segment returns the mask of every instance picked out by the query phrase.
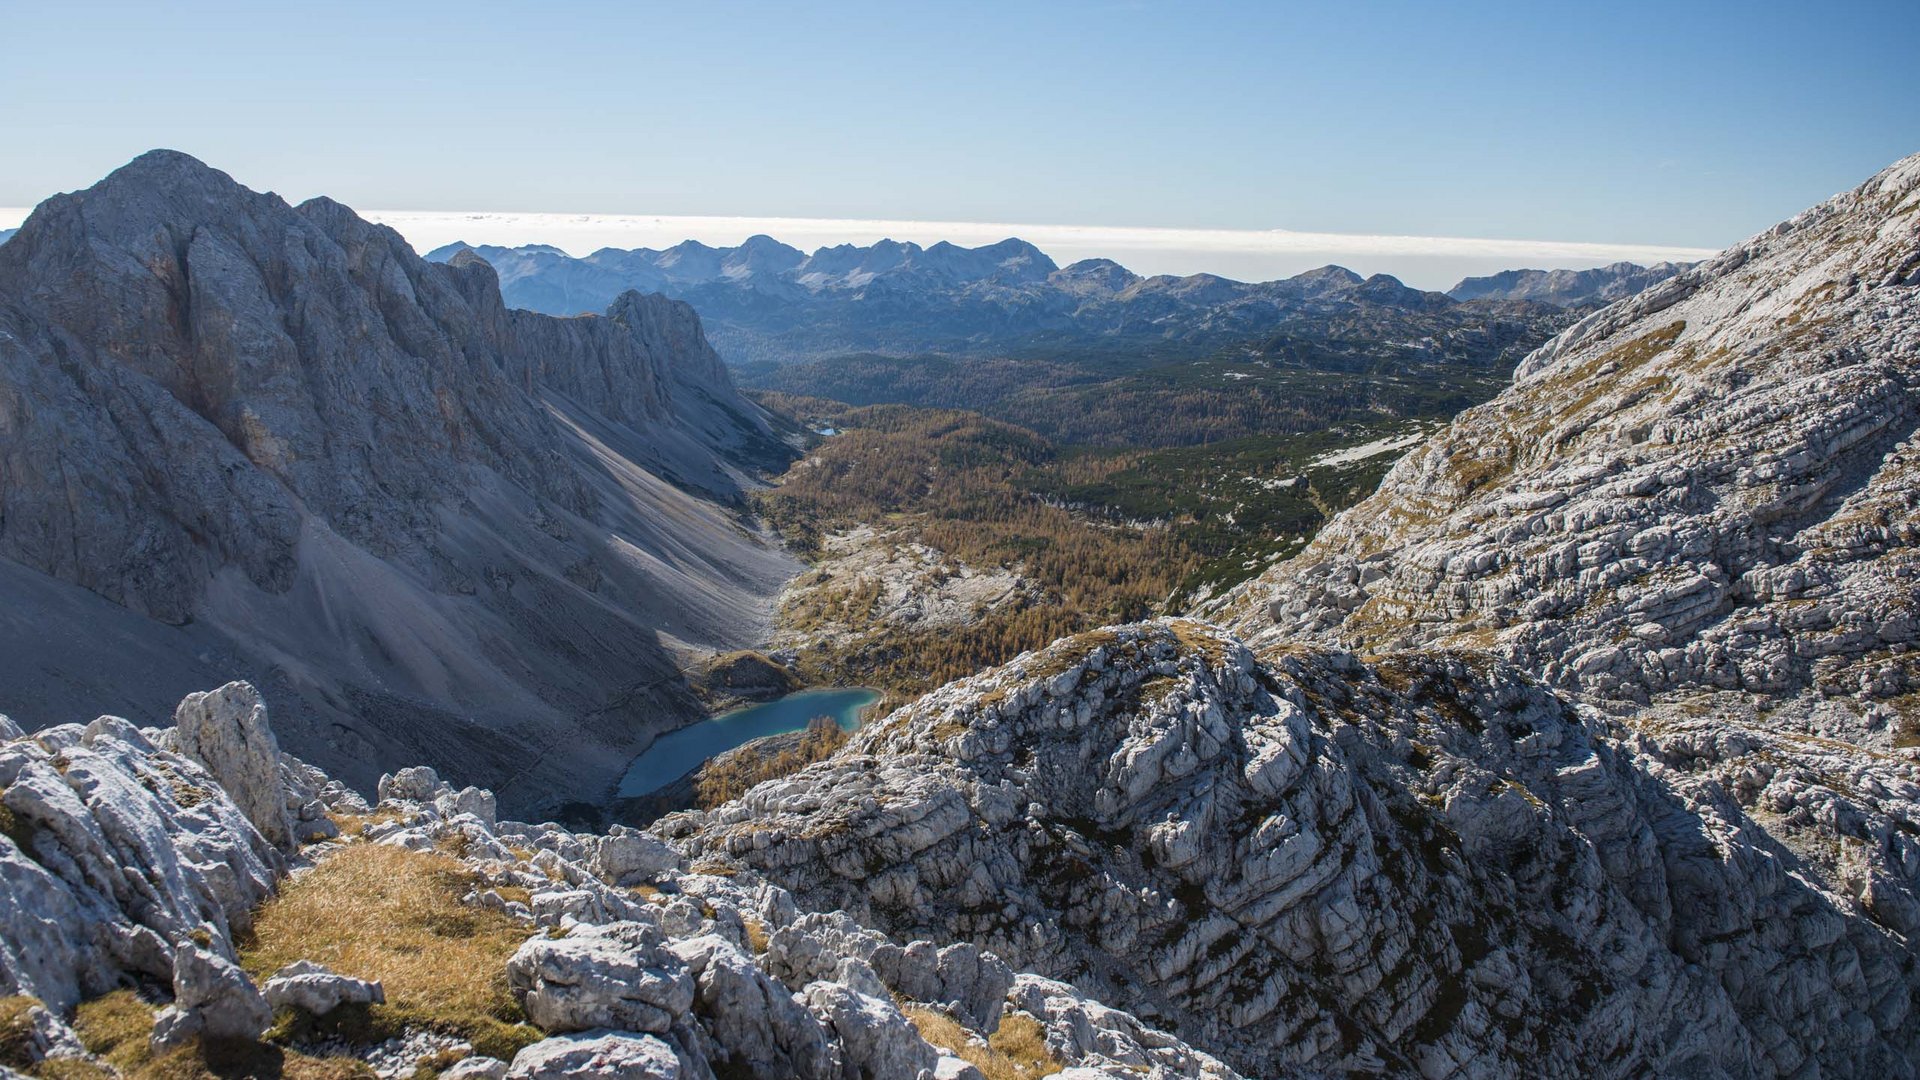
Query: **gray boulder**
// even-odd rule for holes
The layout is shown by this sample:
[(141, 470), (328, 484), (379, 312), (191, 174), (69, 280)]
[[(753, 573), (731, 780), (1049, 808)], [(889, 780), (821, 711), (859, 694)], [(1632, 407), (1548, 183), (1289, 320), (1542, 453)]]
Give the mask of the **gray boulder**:
[(687, 962), (696, 979), (697, 995), (692, 1009), (717, 1048), (712, 1054), (718, 1062), (746, 1075), (792, 1077), (798, 1080), (829, 1080), (840, 1072), (834, 1046), (821, 1022), (785, 988), (761, 971), (748, 956), (716, 934), (673, 943), (673, 951)]
[(690, 1008), (696, 991), (685, 961), (666, 947), (663, 933), (651, 922), (625, 921), (596, 926), (580, 926), (560, 939), (541, 936), (530, 939), (508, 960), (508, 984), (533, 1023), (548, 1031), (563, 1032), (602, 1028), (657, 1032), (667, 1031)]
[(617, 825), (593, 847), (592, 868), (604, 880), (617, 886), (651, 878), (665, 870), (678, 867), (684, 863), (682, 856), (670, 845), (648, 832)]
[(158, 1014), (151, 1038), (152, 1049), (159, 1054), (199, 1036), (236, 1039), (257, 1039), (273, 1022), (273, 1011), (264, 995), (243, 970), (230, 961), (196, 944), (182, 941), (176, 950), (173, 985), (175, 1001)]
[(860, 1080), (892, 1080), (932, 1073), (941, 1055), (922, 1038), (916, 1028), (892, 1001), (866, 994), (835, 982), (822, 981), (809, 984), (803, 995), (808, 1008), (833, 1030), (843, 1047), (845, 1075)]
[(519, 1051), (505, 1075), (512, 1080), (679, 1080), (684, 1074), (678, 1056), (670, 1045), (656, 1036), (603, 1029), (548, 1038)]
[(313, 1016), (324, 1016), (344, 1004), (382, 1004), (386, 1001), (382, 983), (337, 974), (318, 964), (303, 960), (283, 967), (267, 980), (262, 989), (266, 1000), (274, 1009), (295, 1008)]

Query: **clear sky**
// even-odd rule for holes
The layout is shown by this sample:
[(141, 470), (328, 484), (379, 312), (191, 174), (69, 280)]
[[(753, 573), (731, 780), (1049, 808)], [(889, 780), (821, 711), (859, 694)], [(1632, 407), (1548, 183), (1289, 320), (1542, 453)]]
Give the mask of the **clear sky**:
[(50, 192), (84, 186), (145, 148), (171, 145), (292, 200), (324, 192), (364, 210), (571, 212), (1138, 226), (1532, 239), (1715, 248), (1750, 234), (1920, 148), (1920, 3), (1306, 3), (729, 4), (565, 3), (100, 4), (11, 0), (0, 8), (0, 206), (28, 206)]

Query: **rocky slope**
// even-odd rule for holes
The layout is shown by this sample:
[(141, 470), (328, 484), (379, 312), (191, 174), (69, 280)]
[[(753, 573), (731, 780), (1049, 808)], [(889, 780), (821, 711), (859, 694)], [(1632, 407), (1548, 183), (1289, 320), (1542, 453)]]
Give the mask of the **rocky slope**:
[[(839, 1080), (983, 1080), (970, 1060), (1007, 1061), (988, 1041), (1003, 1025), (1029, 1035), (1028, 1062), (1045, 1073), (1082, 1080), (1150, 1075), (1235, 1080), (1232, 1068), (1060, 982), (1020, 972), (976, 945), (891, 940), (842, 914), (804, 911), (788, 892), (736, 867), (691, 863), (684, 852), (650, 834), (626, 829), (599, 836), (497, 819), (491, 793), (447, 786), (431, 769), (411, 768), (380, 778), (377, 807), (278, 749), (258, 694), (239, 682), (181, 703), (176, 729), (138, 728), (117, 717), (51, 728), (31, 738), (0, 717), (0, 1004), (19, 1026), (0, 1033), (0, 1075), (117, 1076), (71, 1026), (77, 1003), (128, 985), (162, 1006), (148, 1021), (153, 1054), (196, 1055), (262, 1036), (278, 1015), (276, 1047), (343, 1065), (327, 1075), (407, 1076), (426, 1066), (450, 1077), (586, 1077), (712, 1080), (716, 1077), (774, 1076)], [(297, 894), (303, 874), (379, 849), (418, 852), (440, 882), (467, 890), (459, 902), (525, 934), (499, 973), (514, 1011), (538, 1027), (510, 1062), (477, 1055), (470, 1043), (414, 1021), (404, 1034), (379, 1042), (299, 1034), (390, 1004), (378, 971), (335, 971), (302, 958), (258, 983), (246, 973), (249, 922), (257, 905), (280, 887)], [(178, 1056), (160, 1060), (178, 1075), (194, 1075)], [(337, 840), (337, 821), (355, 822), (356, 837)]]
[[(1331, 522), (1302, 553), (1210, 609), (1256, 643), (1319, 640), (1376, 650), (1452, 643), (1488, 649), (1563, 688), (1635, 701), (1725, 690), (1767, 696), (1782, 722), (1878, 745), (1911, 739), (1917, 602), (1915, 514), (1920, 498), (1915, 441), (1920, 415), (1920, 156), (1902, 161), (1862, 185), (1655, 287), (1587, 317), (1527, 359), (1508, 392), (1460, 417), (1392, 469), (1376, 494)], [(1818, 692), (1783, 708), (1781, 696)]]
[(1456, 300), (1531, 300), (1563, 307), (1596, 307), (1627, 298), (1696, 265), (1665, 262), (1645, 267), (1626, 261), (1585, 270), (1558, 269), (1550, 271), (1531, 269), (1510, 270), (1484, 277), (1466, 277), (1446, 294)]
[(597, 309), (630, 287), (658, 290), (693, 304), (731, 363), (781, 363), (867, 352), (880, 354), (967, 353), (1174, 342), (1202, 347), (1286, 339), (1426, 343), (1435, 361), (1455, 336), (1510, 335), (1514, 328), (1564, 319), (1551, 305), (1497, 299), (1468, 303), (1408, 288), (1387, 274), (1365, 278), (1333, 265), (1280, 281), (1245, 283), (1210, 275), (1141, 277), (1108, 260), (1088, 260), (1062, 268), (1032, 245), (1013, 239), (974, 249), (884, 241), (868, 247), (840, 246), (805, 254), (762, 235), (734, 248), (712, 248), (692, 240), (663, 251), (606, 249), (578, 259), (545, 245), (511, 248), (451, 244), (428, 255), (444, 261), (471, 250), (497, 267), (508, 302), (557, 315)]
[[(129, 984), (160, 1008), (150, 1021), (154, 1053), (270, 1034), (287, 1053), (357, 1058), (394, 1077), (424, 1058), (461, 1076), (978, 1078), (970, 1062), (1005, 1063), (998, 1027), (1031, 1033), (1036, 1075), (1230, 1078), (1368, 1073), (1429, 1076), (1915, 1075), (1912, 1001), (1920, 980), (1908, 941), (1920, 923), (1913, 833), (1920, 765), (1763, 729), (1752, 714), (1579, 709), (1503, 665), (1470, 654), (1410, 653), (1371, 665), (1331, 650), (1276, 650), (1263, 659), (1200, 623), (1168, 621), (1089, 633), (937, 692), (867, 731), (838, 756), (718, 809), (603, 835), (497, 820), (492, 796), (415, 767), (381, 778), (377, 806), (278, 750), (260, 697), (243, 683), (188, 698), (167, 730), (107, 717), (26, 736), (0, 722), (0, 1005), (31, 994), (9, 1064), (100, 1053), (76, 1004)], [(297, 902), (303, 874), (392, 848), (455, 864), (434, 878), (473, 911), (524, 927), (524, 941), (501, 960), (516, 1009), (537, 1028), (508, 1062), (486, 1060), (411, 1003), (388, 1015), (382, 969), (289, 962), (256, 985), (249, 927), (276, 888)], [(377, 1041), (301, 1018), (370, 1008), (410, 1026)]]
[(1911, 825), (1920, 767), (1748, 728), (1730, 716), (1640, 715), (1624, 721), (1576, 708), (1509, 668), (1468, 654), (1409, 653), (1368, 666), (1339, 651), (1280, 649), (1263, 659), (1200, 624), (1174, 621), (1096, 631), (938, 691), (862, 733), (838, 756), (711, 812), (676, 815), (656, 827), (697, 857), (735, 859), (790, 889), (804, 906), (835, 908), (895, 935), (970, 943), (1131, 1010), (1252, 1075), (1359, 1072), (1433, 1076), (1911, 1075), (1915, 1058), (1909, 1009), (1920, 980), (1907, 939), (1917, 915)]
[(370, 784), (382, 763), (427, 759), (498, 788), (513, 805), (592, 789), (654, 732), (700, 711), (680, 679), (675, 649), (748, 645), (760, 637), (773, 593), (793, 568), (785, 554), (743, 525), (736, 509), (750, 473), (788, 459), (759, 409), (737, 396), (690, 308), (657, 296), (619, 295), (603, 316), (560, 320), (506, 308), (491, 269), (471, 256), (443, 266), (418, 259), (398, 236), (323, 198), (292, 207), (175, 152), (154, 151), (87, 190), (46, 200), (0, 252), (0, 573), (8, 592), (1, 704), (30, 726), (53, 722), (84, 702), (147, 720), (163, 716), (187, 684), (246, 673), (276, 692), (288, 743), (357, 784)]

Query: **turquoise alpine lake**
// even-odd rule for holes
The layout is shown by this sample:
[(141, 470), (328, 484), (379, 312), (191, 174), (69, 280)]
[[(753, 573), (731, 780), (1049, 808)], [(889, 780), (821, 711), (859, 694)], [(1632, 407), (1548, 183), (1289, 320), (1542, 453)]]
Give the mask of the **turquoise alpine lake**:
[(691, 772), (708, 759), (757, 738), (804, 729), (811, 718), (824, 715), (832, 717), (844, 730), (857, 729), (863, 712), (881, 698), (879, 692), (865, 688), (803, 690), (769, 702), (736, 709), (660, 737), (648, 749), (632, 761), (617, 790), (620, 798), (631, 798), (649, 794)]

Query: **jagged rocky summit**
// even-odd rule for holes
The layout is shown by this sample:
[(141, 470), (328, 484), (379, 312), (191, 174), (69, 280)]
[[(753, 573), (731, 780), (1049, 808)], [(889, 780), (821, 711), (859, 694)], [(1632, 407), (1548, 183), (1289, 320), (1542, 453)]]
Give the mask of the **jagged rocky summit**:
[(656, 295), (619, 294), (600, 316), (559, 319), (506, 308), (492, 270), (478, 258), (426, 263), (395, 234), (324, 198), (289, 207), (181, 154), (155, 150), (84, 191), (49, 198), (0, 250), (0, 651), (4, 707), (31, 727), (101, 706), (152, 723), (188, 690), (246, 673), (279, 700), (282, 738), (354, 784), (370, 785), (384, 762), (431, 759), (454, 774), (492, 784), (515, 806), (572, 791), (592, 800), (650, 735), (702, 713), (681, 677), (676, 650), (735, 647), (758, 641), (791, 558), (743, 522), (737, 508), (754, 475), (789, 460), (763, 412), (737, 394), (690, 308)]
[(1396, 464), (1375, 495), (1338, 516), (1301, 553), (1208, 608), (1255, 644), (1316, 640), (1375, 651), (1434, 645), (1485, 648), (1560, 687), (1625, 702), (1728, 692), (1762, 699), (1774, 722), (1884, 748), (1920, 735), (1914, 651), (1920, 605), (1920, 518), (1920, 396), (1920, 156), (1905, 159), (1865, 183), (1645, 292), (1588, 316), (1532, 355), (1500, 397), (1466, 413)]

